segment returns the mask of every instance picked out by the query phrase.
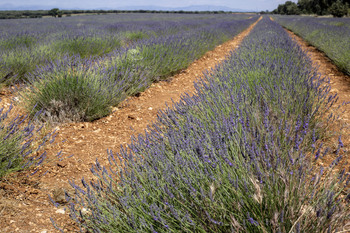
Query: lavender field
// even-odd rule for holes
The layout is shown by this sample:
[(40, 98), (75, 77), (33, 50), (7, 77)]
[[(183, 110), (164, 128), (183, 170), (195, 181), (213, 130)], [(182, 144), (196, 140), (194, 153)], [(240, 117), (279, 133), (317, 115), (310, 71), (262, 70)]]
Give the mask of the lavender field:
[(122, 15), (82, 16), (59, 19), (2, 20), (0, 24), (0, 78), (2, 89), (15, 84), (17, 88), (15, 105), (27, 111), (17, 116), (18, 112), (11, 113), (12, 107), (1, 109), (1, 133), (4, 139), (1, 145), (1, 175), (33, 165), (37, 166), (41, 164), (47, 154), (37, 154), (45, 145), (53, 143), (52, 132), (39, 139), (40, 131), (45, 123), (49, 125), (70, 122), (92, 121), (111, 114), (111, 109), (127, 97), (143, 91), (153, 82), (163, 80), (184, 68), (207, 51), (232, 38), (258, 19), (249, 15), (214, 15), (144, 14), (120, 14)]
[(309, 43), (325, 53), (340, 69), (350, 75), (350, 18), (316, 18), (312, 17), (290, 16), (274, 16), (275, 20), (283, 26), (294, 32), (309, 42)]
[(347, 175), (342, 172), (338, 179), (333, 179), (324, 173), (324, 168), (315, 168), (314, 161), (322, 159), (328, 151), (317, 143), (322, 134), (322, 129), (317, 121), (320, 116), (335, 100), (335, 96), (328, 96), (329, 88), (314, 70), (308, 57), (278, 24), (265, 17), (257, 25), (235, 53), (197, 84), (198, 94), (192, 97), (185, 97), (172, 108), (163, 111), (150, 132), (140, 136), (118, 153), (109, 152), (110, 168), (103, 167), (97, 162), (92, 171), (99, 181), (88, 184), (83, 178), (82, 185), (72, 183), (77, 195), (65, 197), (72, 201), (71, 214), (78, 224), (92, 232), (320, 232), (341, 230), (347, 219), (346, 207), (341, 204), (339, 194), (342, 189), (346, 189)]
[[(19, 170), (41, 166), (46, 156), (45, 148), (55, 141), (56, 131), (48, 133), (48, 129), (74, 122), (93, 122), (111, 116), (112, 110), (130, 96), (137, 96), (155, 83), (165, 81), (186, 68), (209, 51), (240, 34), (253, 24), (253, 28), (240, 45), (235, 47), (221, 63), (206, 72), (196, 81), (193, 95), (182, 95), (181, 100), (157, 113), (157, 121), (151, 124), (143, 134), (135, 135), (117, 151), (107, 149), (109, 165), (100, 164), (100, 156), (91, 168), (92, 179), (81, 178), (80, 182), (69, 181), (72, 192), (64, 192), (64, 200), (58, 203), (52, 195), (46, 193), (55, 208), (63, 206), (80, 232), (344, 232), (349, 222), (350, 178), (347, 165), (342, 163), (346, 151), (341, 136), (337, 136), (336, 149), (332, 151), (323, 143), (328, 140), (326, 131), (336, 117), (330, 110), (339, 98), (332, 92), (328, 77), (320, 76), (307, 53), (288, 34), (281, 25), (288, 27), (307, 39), (312, 34), (310, 41), (321, 41), (319, 48), (330, 48), (333, 52), (349, 45), (333, 35), (349, 33), (349, 26), (344, 20), (307, 20), (295, 17), (278, 17), (273, 21), (267, 16), (240, 14), (113, 14), (107, 15), (25, 20), (0, 20), (0, 70), (1, 88), (16, 89), (14, 106), (25, 113), (11, 115), (12, 106), (0, 109), (0, 134), (3, 138), (0, 148), (0, 178)], [(347, 54), (335, 52), (334, 62), (346, 71)], [(51, 217), (52, 224), (58, 231), (65, 232), (64, 223)], [(331, 152), (337, 158), (329, 165), (325, 162)], [(131, 115), (126, 115), (125, 119), (139, 121)], [(69, 165), (56, 163), (62, 170)], [(88, 128), (82, 123), (77, 130)], [(62, 159), (60, 151), (55, 158)], [(80, 166), (86, 161), (79, 160)]]
[(4, 84), (17, 83), (25, 83), (28, 88), (21, 95), (25, 108), (31, 112), (43, 111), (42, 117), (47, 121), (59, 122), (76, 121), (91, 121), (107, 115), (110, 111), (110, 106), (115, 106), (127, 96), (136, 94), (149, 86), (152, 82), (165, 79), (184, 68), (207, 51), (233, 37), (254, 22), (258, 18), (242, 15), (223, 15), (216, 17), (205, 15), (197, 15), (192, 17), (175, 15), (138, 15), (126, 14), (128, 15), (86, 16), (67, 18), (60, 20), (51, 19), (47, 20), (35, 19), (23, 22), (21, 20), (3, 21), (2, 26), (14, 30), (3, 30), (0, 42), (1, 51), (0, 60), (0, 76)]
[[(88, 16), (83, 16), (60, 19), (2, 20), (0, 27), (1, 69), (1, 76), (2, 81), (12, 78), (17, 79), (26, 79), (25, 75), (34, 70), (39, 65), (44, 65), (51, 61), (60, 60), (67, 56), (78, 56), (82, 58), (97, 57), (111, 58), (125, 51), (136, 44), (143, 47), (148, 44), (157, 44), (173, 42), (187, 44), (191, 38), (203, 43), (201, 47), (190, 49), (195, 52), (195, 49), (206, 50), (216, 44), (234, 36), (237, 32), (256, 20), (256, 18), (246, 20), (251, 16), (237, 15), (222, 15), (218, 16), (206, 15), (197, 15), (193, 16), (173, 14), (159, 14), (155, 15), (149, 14), (122, 14), (120, 15)], [(247, 22), (241, 24), (242, 20)], [(235, 28), (236, 31), (229, 30)]]

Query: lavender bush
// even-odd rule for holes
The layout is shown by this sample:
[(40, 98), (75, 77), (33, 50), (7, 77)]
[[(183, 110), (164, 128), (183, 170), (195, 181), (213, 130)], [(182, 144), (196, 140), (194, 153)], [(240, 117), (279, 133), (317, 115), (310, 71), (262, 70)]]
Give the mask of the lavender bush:
[[(227, 40), (247, 28), (256, 18), (228, 21), (228, 17), (219, 20), (196, 22), (192, 22), (197, 28), (174, 33), (169, 29), (171, 33), (166, 35), (162, 35), (136, 40), (126, 47), (117, 49), (101, 57), (86, 57), (92, 50), (103, 51), (88, 45), (90, 52), (86, 53), (85, 46), (80, 47), (79, 43), (74, 45), (74, 49), (83, 50), (78, 55), (61, 57), (60, 61), (51, 61), (45, 66), (41, 66), (26, 76), (28, 86), (22, 93), (23, 101), (27, 109), (31, 109), (35, 106), (36, 110), (44, 109), (43, 117), (52, 121), (91, 121), (108, 115), (112, 106), (116, 105), (127, 96), (135, 94), (146, 89), (152, 82), (164, 79), (185, 68), (192, 62), (217, 45)], [(89, 36), (85, 39), (81, 39), (81, 43), (98, 43), (94, 40), (90, 41)], [(193, 28), (193, 25), (188, 26), (184, 21), (178, 27)]]
[[(249, 19), (247, 15), (222, 15), (218, 16), (208, 15), (192, 15), (192, 16), (177, 14), (161, 14), (157, 15), (149, 14), (126, 14), (120, 15), (115, 15), (70, 17), (58, 19), (2, 20), (0, 24), (0, 81), (8, 85), (12, 82), (26, 80), (26, 74), (33, 72), (37, 66), (47, 65), (51, 61), (60, 60), (67, 55), (74, 56), (78, 56), (89, 59), (90, 56), (97, 57), (104, 57), (106, 54), (118, 52), (118, 50), (126, 48), (139, 41), (143, 41), (152, 40), (160, 36), (179, 35), (202, 29), (204, 30), (210, 26), (222, 24), (228, 24), (237, 25), (236, 20), (241, 21), (245, 21), (244, 26), (248, 22), (252, 23), (257, 18)], [(224, 38), (223, 33), (230, 37), (236, 35), (221, 27), (216, 31), (208, 32), (215, 34), (217, 38)]]
[[(321, 160), (325, 153), (318, 145), (320, 127), (316, 122), (317, 118), (335, 99), (334, 95), (329, 97), (329, 88), (311, 67), (311, 62), (305, 54), (278, 24), (264, 18), (256, 26), (237, 51), (196, 85), (198, 94), (192, 97), (184, 96), (180, 102), (160, 113), (158, 122), (144, 134), (134, 138), (132, 143), (115, 154), (109, 151), (110, 166), (102, 167), (97, 160), (91, 170), (99, 181), (87, 183), (83, 177), (82, 186), (71, 182), (76, 191), (75, 197), (65, 196), (70, 203), (71, 216), (82, 228), (92, 232), (322, 232), (340, 230), (349, 216), (345, 214), (346, 208), (341, 201), (341, 191), (345, 191), (350, 177), (345, 171), (334, 177), (325, 174), (332, 174), (332, 167), (317, 169), (312, 165), (315, 160)], [(348, 204), (349, 195), (343, 200)]]
[[(43, 136), (42, 131), (44, 125), (38, 125), (29, 120), (28, 115), (19, 115), (13, 112), (13, 105), (8, 105), (10, 106), (0, 108), (0, 135), (1, 139), (0, 146), (0, 180), (8, 173), (25, 169), (31, 167), (36, 167), (36, 168), (42, 164), (46, 157), (46, 152), (42, 150), (47, 145), (53, 143), (56, 135), (54, 131)], [(41, 115), (38, 112), (36, 116)]]
[(119, 38), (111, 37), (106, 37), (86, 36), (78, 36), (74, 38), (67, 38), (57, 41), (53, 44), (54, 50), (60, 53), (65, 53), (71, 56), (78, 55), (83, 58), (93, 56), (101, 56), (112, 51), (117, 48), (121, 47), (121, 43)]
[(53, 63), (39, 69), (29, 77), (27, 88), (21, 94), (27, 110), (42, 111), (40, 118), (53, 122), (80, 121), (91, 121), (107, 115), (110, 113), (111, 106), (115, 105), (125, 98), (125, 80), (116, 80), (111, 79), (104, 69), (95, 64), (90, 60), (83, 59), (79, 57), (65, 57), (60, 61)]
[(319, 49), (325, 53), (340, 69), (349, 74), (350, 74), (350, 19), (346, 18), (319, 18), (295, 16), (274, 16), (277, 22), (283, 26), (294, 32)]
[(128, 47), (126, 49), (118, 50), (109, 54), (98, 62), (103, 63), (106, 68), (107, 72), (112, 73), (111, 77), (118, 80), (126, 74), (131, 75), (131, 80), (138, 79), (141, 72), (145, 77), (145, 85), (140, 85), (141, 89), (135, 87), (133, 80), (128, 89), (133, 89), (130, 93), (134, 94), (143, 90), (152, 82), (164, 79), (187, 67), (192, 62), (196, 59), (200, 58), (203, 54), (217, 45), (226, 41), (241, 32), (258, 18), (255, 17), (247, 20), (237, 20), (229, 22), (227, 21), (215, 20), (211, 23), (204, 21), (206, 26), (202, 27), (196, 26), (199, 28), (189, 31), (185, 30), (175, 34), (168, 34), (139, 41)]

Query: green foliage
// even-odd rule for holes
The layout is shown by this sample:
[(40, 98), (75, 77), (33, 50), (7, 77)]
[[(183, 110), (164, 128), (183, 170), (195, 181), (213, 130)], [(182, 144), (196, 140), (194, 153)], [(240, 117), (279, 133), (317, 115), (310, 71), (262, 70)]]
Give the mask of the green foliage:
[(140, 52), (141, 48), (139, 47), (134, 48), (130, 49), (123, 55), (109, 58), (103, 61), (102, 60), (102, 64), (106, 69), (110, 71), (111, 78), (115, 81), (125, 80), (125, 84), (123, 88), (123, 92), (127, 95), (134, 95), (143, 91), (150, 85), (151, 81), (143, 78), (146, 72), (151, 80), (151, 74), (149, 73), (150, 69), (143, 66), (142, 60), (144, 59)]
[(62, 14), (59, 9), (60, 8), (54, 8), (52, 9), (47, 13), (53, 17), (56, 17), (60, 15), (62, 16)]
[[(33, 121), (29, 120), (27, 115), (19, 115), (13, 111), (13, 105), (0, 108), (0, 139), (1, 137), (0, 146), (0, 180), (9, 173), (22, 170), (27, 168), (41, 165), (46, 156), (44, 149), (48, 143), (52, 143), (55, 137), (55, 133), (50, 133), (43, 136), (43, 125), (34, 124)], [(41, 115), (38, 112), (34, 117)]]
[(21, 168), (22, 163), (23, 159), (20, 155), (21, 147), (21, 141), (22, 143), (21, 137), (23, 133), (17, 129), (14, 133), (10, 134), (11, 128), (11, 124), (9, 125), (4, 126), (3, 122), (2, 122), (0, 130), (0, 138), (2, 139), (0, 142), (0, 178), (6, 174), (13, 171), (20, 170)]
[(13, 82), (22, 82), (27, 79), (25, 75), (35, 70), (38, 66), (42, 64), (48, 60), (57, 58), (58, 54), (52, 51), (50, 47), (44, 45), (32, 48), (19, 47), (9, 51), (10, 52), (4, 53), (1, 58), (3, 60), (0, 64), (0, 82), (8, 85)]
[(337, 0), (337, 1), (333, 3), (329, 9), (329, 12), (335, 17), (341, 17), (345, 16), (348, 12), (348, 5), (343, 3), (341, 0)]
[(278, 14), (297, 15), (301, 13), (306, 14), (311, 14), (324, 15), (331, 14), (337, 17), (341, 17), (347, 14), (347, 12), (349, 1), (347, 0), (336, 0), (338, 1), (332, 0), (299, 0), (297, 5), (290, 1), (285, 2), (285, 4), (280, 4), (277, 9), (274, 10), (273, 13)]
[(277, 9), (277, 13), (280, 14), (285, 15), (299, 15), (300, 13), (300, 11), (298, 7), (295, 2), (290, 1), (288, 1), (284, 4), (280, 4)]
[(116, 48), (121, 46), (120, 40), (114, 37), (105, 38), (97, 37), (85, 37), (78, 37), (71, 39), (66, 39), (59, 41), (55, 42), (52, 46), (54, 51), (61, 53), (67, 53), (72, 56), (73, 55), (78, 55), (83, 58), (91, 56), (101, 56), (112, 51)]
[(29, 35), (24, 35), (15, 37), (0, 41), (0, 49), (4, 52), (1, 57), (0, 70), (0, 83), (7, 85), (13, 82), (16, 82), (24, 79), (25, 74), (34, 70), (44, 59), (38, 51), (34, 48), (36, 43), (36, 39)]
[(129, 31), (131, 32), (125, 32), (123, 36), (124, 37), (125, 37), (126, 44), (130, 44), (129, 43), (137, 41), (143, 39), (149, 38), (149, 35), (146, 33), (141, 31), (137, 31), (133, 32)]
[(28, 17), (29, 18), (40, 18), (46, 15), (48, 15), (48, 11), (42, 10), (38, 10), (36, 11), (0, 11), (0, 19), (11, 19)]
[(165, 79), (165, 78), (174, 74), (179, 70), (185, 67), (190, 63), (191, 59), (191, 55), (192, 51), (183, 49), (182, 51), (178, 50), (177, 51), (171, 48), (171, 46), (165, 45), (159, 45), (147, 46), (142, 48), (141, 55), (143, 58), (142, 62), (145, 67), (151, 67), (152, 64), (158, 64), (152, 70), (148, 70), (153, 74), (151, 74), (154, 80), (161, 79)]
[(173, 108), (160, 112), (159, 121), (144, 135), (139, 135), (132, 143), (115, 154), (109, 153), (110, 166), (106, 168), (97, 162), (91, 170), (98, 180), (93, 183), (82, 182), (84, 188), (72, 183), (77, 193), (68, 199), (72, 200), (70, 216), (77, 221), (84, 230), (90, 232), (320, 232), (330, 229), (337, 232), (346, 220), (339, 197), (338, 187), (342, 189), (347, 177), (334, 178), (328, 176), (329, 168), (318, 172), (312, 165), (312, 145), (318, 136), (313, 133), (316, 128), (315, 112), (323, 113), (324, 108), (319, 109), (328, 94), (317, 78), (318, 74), (312, 69), (311, 62), (283, 29), (275, 24), (262, 25), (263, 19), (246, 39), (235, 54), (222, 63), (196, 87), (197, 93), (192, 98), (184, 97), (180, 103), (174, 103)]
[[(239, 32), (256, 19), (252, 18), (237, 22), (223, 21), (210, 27), (205, 23), (193, 32), (179, 30), (177, 34), (172, 33), (159, 36), (156, 32), (149, 32), (139, 28), (134, 31), (121, 31), (119, 35), (114, 33), (102, 34), (99, 27), (91, 29), (80, 21), (76, 22), (78, 30), (83, 29), (77, 33), (65, 36), (58, 32), (50, 34), (41, 42), (23, 51), (11, 50), (3, 54), (1, 62), (0, 76), (7, 80), (10, 76), (18, 81), (23, 80), (27, 81), (28, 85), (22, 95), (27, 109), (44, 110), (43, 118), (53, 121), (90, 121), (107, 115), (110, 111), (110, 107), (117, 104), (127, 95), (134, 95), (144, 90), (154, 81), (167, 78), (189, 65), (194, 59), (198, 58), (210, 49), (228, 39), (232, 35)], [(125, 47), (123, 40), (129, 40), (131, 44)], [(132, 42), (148, 37), (152, 37), (137, 43)], [(123, 44), (124, 48), (118, 49)], [(9, 78), (9, 83), (14, 80)]]
[(36, 111), (43, 110), (42, 118), (48, 121), (56, 122), (73, 121), (91, 121), (105, 116), (109, 114), (112, 106), (124, 97), (114, 82), (103, 76), (103, 74), (93, 69), (86, 64), (79, 64), (78, 67), (65, 68), (55, 67), (49, 67), (49, 70), (40, 74), (34, 74), (31, 80), (29, 89), (23, 91), (22, 96), (25, 103), (25, 107), (29, 110), (33, 109)]
[(33, 36), (29, 35), (21, 35), (19, 36), (14, 37), (4, 40), (0, 41), (0, 46), (1, 50), (9, 50), (21, 47), (30, 48), (34, 46), (37, 40)]
[(322, 19), (310, 17), (286, 17), (280, 16), (275, 18), (275, 20), (282, 25), (295, 33), (303, 38), (309, 43), (325, 53), (335, 64), (340, 69), (345, 73), (350, 74), (350, 31), (349, 24), (347, 19), (340, 19), (328, 18)]
[(299, 15), (300, 13), (300, 11), (296, 4), (292, 2), (289, 2), (291, 3), (287, 5), (286, 3), (286, 14), (289, 15)]
[(201, 13), (206, 14), (226, 14), (231, 12), (215, 11), (185, 11), (187, 12), (181, 11), (158, 11), (152, 10), (154, 11), (148, 10), (60, 10), (57, 12), (56, 10), (52, 11), (53, 9), (57, 9), (59, 8), (54, 8), (50, 10), (38, 10), (30, 11), (26, 10), (24, 11), (12, 10), (0, 11), (0, 19), (5, 19), (28, 18), (41, 18), (44, 16), (61, 17), (66, 16), (70, 16), (73, 14), (83, 14), (81, 15), (89, 14), (98, 14), (117, 13), (115, 14), (124, 13), (155, 13), (162, 14), (167, 13), (174, 14), (172, 13), (191, 14), (197, 14)]
[(1, 56), (0, 65), (0, 83), (7, 85), (13, 82), (20, 82), (26, 79), (27, 74), (34, 71), (37, 67), (44, 64), (48, 61), (58, 59), (66, 54), (73, 56), (79, 55), (80, 57), (85, 58), (92, 56), (101, 56), (112, 51), (121, 46), (121, 42), (119, 38), (115, 36), (107, 36), (103, 37), (91, 36), (83, 37), (83, 36), (71, 39), (58, 40), (52, 43), (37, 43), (38, 39), (30, 35), (20, 35), (22, 36), (15, 37), (0, 41), (0, 48), (3, 52)]

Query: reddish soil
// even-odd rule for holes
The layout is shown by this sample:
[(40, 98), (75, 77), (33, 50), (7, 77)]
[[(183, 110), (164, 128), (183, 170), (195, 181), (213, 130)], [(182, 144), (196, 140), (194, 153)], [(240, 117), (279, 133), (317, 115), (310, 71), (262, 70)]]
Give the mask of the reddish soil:
[[(86, 180), (93, 179), (90, 169), (97, 157), (102, 166), (108, 164), (106, 149), (110, 149), (115, 152), (119, 151), (121, 145), (126, 145), (131, 142), (131, 136), (143, 133), (147, 126), (156, 121), (158, 111), (179, 100), (184, 93), (194, 94), (195, 90), (193, 83), (205, 72), (213, 68), (227, 57), (231, 51), (238, 47), (244, 37), (248, 35), (255, 23), (232, 40), (218, 46), (214, 50), (207, 53), (201, 58), (193, 63), (185, 70), (174, 76), (168, 81), (156, 83), (137, 97), (130, 97), (117, 107), (110, 116), (93, 122), (75, 123), (57, 126), (58, 136), (55, 144), (48, 149), (48, 154), (52, 159), (58, 151), (63, 150), (64, 160), (45, 164), (35, 176), (28, 176), (30, 171), (15, 174), (8, 177), (0, 184), (0, 212), (1, 216), (0, 223), (1, 232), (56, 232), (49, 218), (52, 217), (65, 232), (75, 232), (79, 230), (74, 222), (69, 218), (68, 213), (64, 210), (65, 206), (64, 190), (70, 192), (71, 188), (67, 180), (72, 180), (79, 183), (83, 176)], [(48, 195), (52, 196), (55, 201), (62, 204), (56, 209), (48, 199)]]
[[(332, 113), (334, 115), (339, 117), (339, 119), (334, 121), (327, 125), (325, 125), (327, 133), (326, 134), (326, 138), (324, 142), (326, 146), (330, 147), (332, 153), (326, 156), (323, 161), (319, 161), (319, 165), (326, 166), (330, 164), (338, 156), (333, 152), (336, 152), (338, 147), (338, 141), (339, 135), (341, 135), (341, 139), (344, 145), (342, 152), (344, 164), (346, 162), (350, 163), (350, 151), (347, 150), (350, 148), (350, 77), (339, 70), (323, 52), (312, 46), (289, 30), (286, 30), (289, 34), (301, 47), (308, 55), (311, 59), (314, 67), (319, 74), (330, 79), (330, 83), (331, 89), (330, 94), (337, 94), (339, 100), (330, 109), (325, 117)], [(349, 102), (349, 104), (344, 104), (345, 102)]]

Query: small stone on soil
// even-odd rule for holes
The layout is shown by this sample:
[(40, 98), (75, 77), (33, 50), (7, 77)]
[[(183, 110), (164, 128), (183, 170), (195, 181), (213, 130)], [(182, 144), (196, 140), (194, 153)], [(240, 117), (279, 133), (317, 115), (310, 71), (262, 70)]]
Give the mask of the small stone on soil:
[(56, 213), (62, 214), (65, 214), (65, 210), (63, 209), (58, 209), (57, 208)]
[(67, 166), (68, 162), (66, 161), (59, 161), (58, 163), (57, 161), (57, 166), (63, 168)]

